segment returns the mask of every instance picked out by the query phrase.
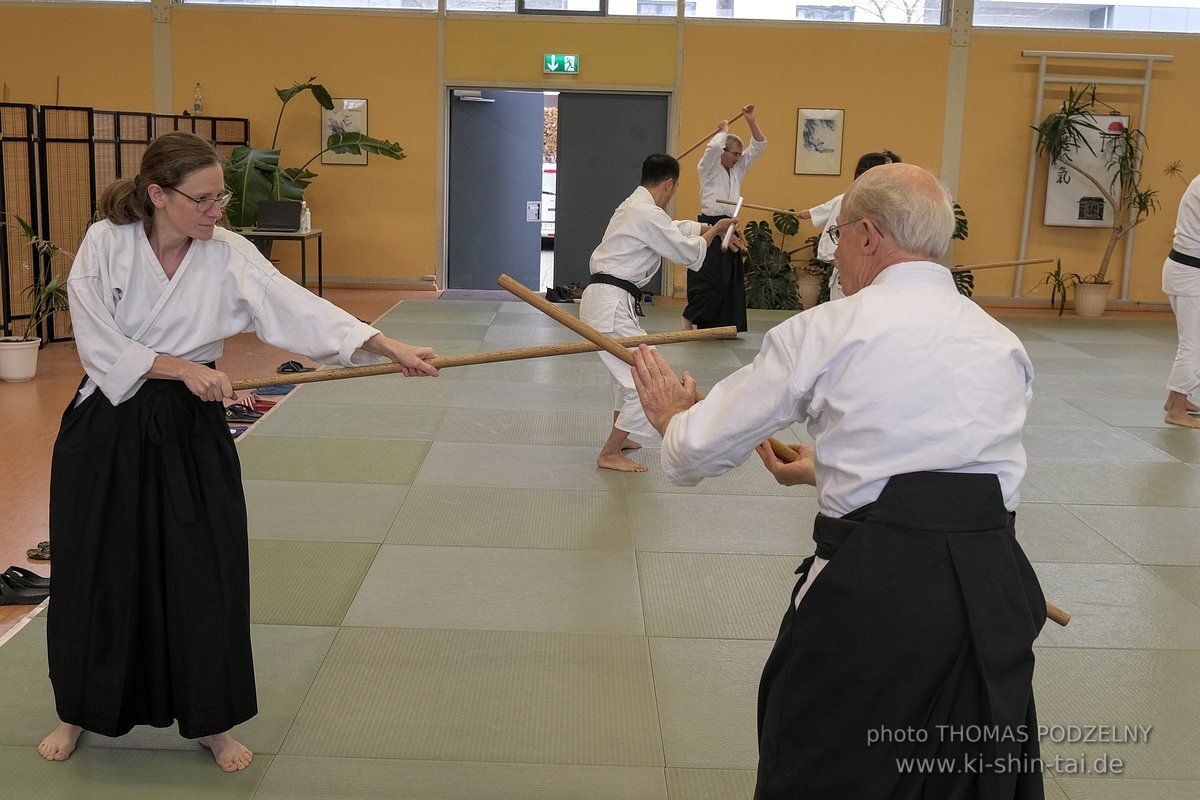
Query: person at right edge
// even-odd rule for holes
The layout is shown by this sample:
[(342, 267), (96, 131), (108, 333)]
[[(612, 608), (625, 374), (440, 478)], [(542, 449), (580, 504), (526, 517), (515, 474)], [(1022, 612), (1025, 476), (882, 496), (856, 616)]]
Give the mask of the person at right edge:
[[(687, 304), (682, 315), (682, 329), (721, 327), (734, 325), (740, 333), (747, 330), (744, 271), (741, 253), (733, 249), (723, 250), (719, 236), (709, 245), (703, 265), (698, 271), (687, 273)], [(735, 201), (740, 195), (742, 182), (749, 168), (765, 149), (767, 142), (756, 120), (754, 104), (741, 109), (753, 135), (749, 146), (745, 146), (741, 138), (729, 132), (729, 122), (723, 119), (718, 124), (718, 132), (708, 143), (698, 163), (701, 192), (699, 222), (710, 226), (731, 216), (733, 208), (717, 202), (722, 199)]]
[[(659, 352), (638, 348), (633, 375), (647, 418), (663, 436), (661, 459), (665, 476), (679, 486), (728, 472), (756, 450), (779, 484), (815, 484), (819, 511), (814, 524), (815, 555), (804, 561), (759, 687), (757, 800), (984, 800), (1044, 798), (1033, 689), (1034, 643), (1045, 621), (1045, 597), (1015, 534), (1015, 512), (1027, 461), (1020, 437), (1032, 394), (1032, 364), (1018, 338), (957, 291), (947, 267), (935, 262), (949, 244), (954, 222), (950, 193), (931, 173), (913, 164), (889, 164), (874, 168), (851, 184), (832, 231), (847, 298), (798, 313), (770, 330), (755, 361), (722, 381), (699, 403), (690, 375), (679, 381)], [(763, 439), (797, 422), (804, 422), (816, 445), (791, 464), (781, 462)]]
[(1200, 176), (1196, 176), (1184, 192), (1178, 212), (1172, 248), (1163, 266), (1162, 289), (1168, 296), (1176, 318), (1178, 342), (1177, 353), (1167, 383), (1168, 397), (1164, 406), (1165, 422), (1182, 427), (1200, 428), (1200, 420), (1191, 415), (1200, 413), (1200, 406), (1189, 398), (1200, 391)]

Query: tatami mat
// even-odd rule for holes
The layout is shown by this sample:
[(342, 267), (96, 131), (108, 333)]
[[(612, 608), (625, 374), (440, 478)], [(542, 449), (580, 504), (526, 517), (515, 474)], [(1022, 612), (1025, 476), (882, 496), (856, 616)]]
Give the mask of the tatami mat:
[[(45, 661), (45, 618), (39, 617), (0, 648), (0, 759), (5, 797), (200, 798), (495, 800), (745, 800), (753, 791), (757, 753), (755, 708), (759, 676), (803, 559), (813, 551), (814, 489), (776, 485), (754, 455), (726, 475), (691, 487), (672, 486), (663, 476), (657, 436), (631, 455), (648, 473), (622, 474), (595, 468), (595, 456), (611, 425), (609, 376), (596, 354), (447, 369), (438, 380), (392, 376), (302, 385), (238, 443), (249, 510), (254, 647), (261, 713), (234, 733), (258, 754), (250, 770), (229, 777), (173, 729), (140, 728), (116, 741), (89, 735), (66, 764), (45, 764), (32, 749), (56, 721)], [(1060, 769), (1046, 780), (1047, 800), (1191, 800), (1200, 794), (1195, 746), (1200, 734), (1200, 434), (1162, 424), (1163, 383), (1175, 345), (1172, 322), (1068, 317), (1009, 319), (1035, 361), (1035, 396), (1024, 438), (1031, 459), (1016, 526), (1049, 600), (1075, 615), (1068, 628), (1047, 624), (1037, 646), (1038, 721), (1047, 726), (1149, 725), (1150, 744), (1042, 741), (1048, 758), (1122, 758), (1121, 777)], [(379, 328), (447, 355), (578, 339), (526, 304), (496, 294), (485, 300), (404, 301), (383, 316)], [(766, 331), (788, 313), (751, 311), (749, 331), (735, 340), (663, 346), (669, 364), (693, 372), (704, 388), (753, 359)], [(676, 330), (679, 307), (649, 307), (646, 330)], [(801, 425), (777, 437), (810, 442)]]

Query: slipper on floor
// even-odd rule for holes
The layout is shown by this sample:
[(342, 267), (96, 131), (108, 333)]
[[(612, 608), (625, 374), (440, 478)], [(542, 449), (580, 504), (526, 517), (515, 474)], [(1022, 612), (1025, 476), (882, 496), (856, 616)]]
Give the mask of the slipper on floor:
[(295, 385), (289, 384), (285, 384), (275, 386), (263, 387), (253, 390), (256, 395), (266, 395), (270, 396), (285, 395), (291, 392), (295, 387)]
[(11, 583), (28, 588), (49, 588), (50, 584), (50, 579), (24, 567), (13, 565), (8, 568), (3, 574), (4, 578), (8, 579)]
[(44, 547), (39, 546), (39, 547), (27, 550), (27, 557), (32, 560), (50, 560), (50, 546), (48, 541)]
[(293, 360), (289, 360), (280, 365), (276, 371), (281, 374), (300, 373), (314, 371), (316, 368), (303, 366), (300, 362)]
[(242, 435), (248, 430), (248, 426), (230, 426), (229, 429), (231, 436), (235, 439), (239, 438)]
[(37, 605), (46, 599), (50, 595), (46, 588), (30, 588), (17, 586), (2, 575), (0, 575), (0, 605)]
[(264, 415), (260, 412), (256, 411), (249, 407), (241, 404), (233, 404), (225, 408), (225, 414), (228, 422), (233, 423), (254, 423)]

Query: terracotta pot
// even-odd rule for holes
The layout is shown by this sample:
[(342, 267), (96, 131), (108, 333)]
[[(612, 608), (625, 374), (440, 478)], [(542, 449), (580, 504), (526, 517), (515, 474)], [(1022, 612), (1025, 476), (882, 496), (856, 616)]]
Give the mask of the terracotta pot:
[(31, 380), (36, 372), (38, 351), (41, 340), (37, 338), (26, 341), (11, 339), (0, 339), (0, 380), (8, 382), (23, 382)]
[(818, 304), (822, 286), (822, 276), (803, 272), (797, 272), (797, 290), (803, 309), (807, 310)]
[(1079, 283), (1074, 286), (1074, 307), (1077, 315), (1087, 317), (1097, 317), (1102, 315), (1105, 310), (1112, 284), (1108, 283), (1099, 284), (1087, 283)]

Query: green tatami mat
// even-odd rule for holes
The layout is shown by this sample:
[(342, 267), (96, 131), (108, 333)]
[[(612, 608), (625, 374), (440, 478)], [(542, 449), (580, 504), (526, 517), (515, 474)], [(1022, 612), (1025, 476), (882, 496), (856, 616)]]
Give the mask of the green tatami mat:
[(569, 765), (533, 763), (479, 763), (464, 761), (424, 761), (278, 756), (255, 796), (256, 800), (329, 800), (333, 798), (370, 798), (400, 800), (668, 800), (661, 767)]
[(611, 374), (594, 352), (572, 355), (475, 365), (463, 367), (459, 373), (465, 382), (523, 382), (541, 384), (595, 384), (608, 385), (612, 379)]
[[(1149, 738), (1138, 742), (1085, 742), (1069, 740), (1065, 733), (1042, 739), (1042, 759), (1060, 757), (1076, 759), (1084, 752), (1093, 758), (1106, 754), (1125, 762), (1120, 780), (1162, 780), (1200, 782), (1200, 759), (1196, 759), (1196, 743), (1200, 738), (1200, 656), (1199, 652), (1127, 650), (1123, 649), (1085, 650), (1066, 648), (1037, 648), (1034, 687), (1039, 726), (1067, 725), (1086, 726), (1151, 726)], [(1093, 799), (1065, 781), (1075, 776), (1059, 771), (1054, 776), (1070, 797)], [(1137, 794), (1130, 791), (1120, 800), (1171, 795)]]
[(250, 544), (251, 590), (251, 622), (285, 625), (337, 626), (341, 623), (379, 547), (373, 543), (267, 540), (252, 540)]
[(612, 392), (607, 384), (544, 384), (505, 382), (488, 383), (471, 380), (461, 383), (450, 404), (458, 407), (473, 408), (536, 410), (591, 410), (607, 412), (611, 415), (612, 405)]
[(492, 324), (483, 340), (485, 346), (489, 349), (503, 349), (515, 347), (540, 346), (554, 344), (580, 342), (580, 335), (561, 325), (550, 327), (538, 327), (521, 324), (511, 325), (502, 325)]
[(430, 441), (441, 424), (446, 410), (440, 407), (352, 404), (298, 403), (276, 409), (254, 427), (254, 436), (266, 435), (359, 438), (386, 438)]
[(622, 473), (626, 480), (625, 487), (630, 492), (757, 496), (816, 497), (815, 487), (807, 486), (786, 487), (778, 484), (765, 468), (757, 455), (752, 452), (746, 461), (721, 476), (707, 479), (695, 486), (677, 486), (668, 481), (661, 467), (660, 447), (647, 447), (637, 452), (633, 459), (648, 467), (646, 474)]
[(559, 489), (412, 486), (386, 540), (388, 544), (415, 544), (460, 546), (597, 550), (632, 550), (631, 521), (623, 496), (611, 492)]
[[(1137, 462), (1126, 463), (1090, 460), (1030, 459), (1026, 480), (1043, 490), (1054, 502), (1102, 505), (1181, 506), (1200, 507), (1200, 469), (1181, 463)], [(1022, 485), (1022, 499), (1033, 499), (1026, 496)]]
[(752, 797), (755, 789), (757, 775), (756, 770), (683, 769), (669, 768), (665, 771), (670, 800), (745, 800)]
[(81, 744), (66, 762), (51, 762), (43, 760), (32, 745), (20, 747), (0, 746), (0, 769), (4, 797), (9, 800), (172, 800), (250, 800), (270, 765), (271, 754), (257, 754), (248, 769), (232, 774), (224, 773), (215, 763), (209, 751), (193, 743), (187, 750), (100, 749)]
[(445, 322), (437, 321), (427, 316), (419, 319), (401, 317), (382, 320), (374, 326), (388, 336), (410, 344), (421, 345), (434, 340), (462, 340), (481, 341), (489, 331), (489, 325), (472, 325), (455, 322)]
[(392, 406), (398, 405), (439, 407), (447, 405), (460, 384), (461, 370), (469, 368), (450, 369), (435, 378), (428, 377), (408, 378), (401, 375), (389, 375), (358, 378), (309, 384), (300, 387), (290, 398), (286, 407), (290, 408), (297, 404), (372, 404)]
[(430, 447), (428, 442), (379, 439), (307, 438), (296, 437), (252, 436), (237, 443), (244, 479), (406, 484), (411, 483)]
[(1200, 797), (1200, 781), (1138, 780), (1124, 777), (1096, 778), (1084, 778), (1059, 775), (1054, 778), (1062, 794), (1053, 795), (1047, 790), (1046, 800), (1061, 798), (1068, 800), (1195, 800)]
[(756, 705), (759, 677), (774, 642), (750, 640), (690, 639), (651, 638), (649, 642), (654, 670), (654, 684), (667, 767), (737, 769), (754, 769), (758, 760)]
[(1029, 458), (1099, 460), (1118, 462), (1178, 462), (1174, 457), (1119, 428), (1109, 427), (1098, 428), (1094, 427), (1054, 426), (1026, 424), (1025, 435), (1028, 440), (1024, 447)]
[[(639, 766), (663, 765), (647, 645), (643, 637), (480, 631), (369, 629), (342, 629), (281, 750), (285, 755)], [(747, 713), (753, 719), (753, 697)]]
[(1192, 464), (1200, 464), (1200, 436), (1196, 435), (1194, 431), (1173, 426), (1169, 428), (1138, 428), (1134, 427), (1126, 428), (1127, 432), (1168, 453), (1182, 462)]
[(774, 640), (796, 580), (796, 559), (788, 556), (694, 553), (639, 553), (638, 566), (648, 636), (661, 637)]
[(1029, 561), (1042, 562), (1132, 563), (1132, 559), (1118, 547), (1059, 504), (1026, 502), (1021, 504), (1017, 512), (1016, 523), (1017, 537)]
[(629, 493), (629, 502), (637, 551), (652, 551), (774, 554), (791, 556), (796, 564), (813, 552), (812, 525), (818, 510), (816, 497), (736, 497), (717, 495), (650, 493)]
[(535, 410), (523, 407), (498, 410), (483, 408), (460, 408), (448, 409), (442, 426), (434, 438), (438, 441), (543, 445), (594, 445), (598, 450), (612, 430), (612, 412), (608, 410)]
[(342, 624), (367, 627), (467, 629), (639, 635), (645, 632), (637, 566), (633, 553), (608, 551), (505, 549), (386, 545), (381, 548)]
[(295, 481), (244, 480), (243, 485), (248, 506), (250, 539), (259, 539), (382, 542), (409, 490), (407, 485), (383, 484), (328, 483)]
[[(1200, 566), (1200, 538), (1197, 534), (1197, 511), (1193, 508), (1134, 506), (1066, 505), (1068, 510), (1141, 564)], [(1018, 524), (1024, 507), (1018, 510)]]
[[(233, 730), (235, 737), (256, 753), (269, 754), (277, 751), (333, 639), (335, 630), (331, 628), (267, 625), (253, 625), (251, 629), (259, 714)], [(51, 684), (48, 679), (44, 620), (40, 617), (0, 648), (0, 704), (6, 719), (22, 719), (22, 725), (0, 725), (0, 745), (27, 748), (30, 755), (40, 761), (33, 749), (58, 723)], [(195, 743), (180, 737), (175, 725), (168, 728), (138, 726), (125, 736), (113, 738), (87, 733), (80, 739), (80, 750), (186, 750), (199, 749)]]
[[(489, 446), (443, 442), (434, 442), (414, 483), (422, 485), (609, 490), (619, 490), (625, 487), (625, 474), (596, 467), (595, 460), (599, 450), (599, 443), (594, 447), (522, 445), (498, 444)], [(648, 447), (633, 454), (633, 459), (648, 463), (644, 454)]]

